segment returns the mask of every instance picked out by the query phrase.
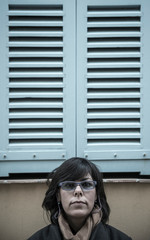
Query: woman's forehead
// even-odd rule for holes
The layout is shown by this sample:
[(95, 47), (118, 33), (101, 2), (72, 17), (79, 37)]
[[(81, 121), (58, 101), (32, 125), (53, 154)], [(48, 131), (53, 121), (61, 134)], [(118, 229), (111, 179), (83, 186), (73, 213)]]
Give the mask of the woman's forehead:
[(82, 181), (89, 180), (93, 180), (91, 175), (89, 173), (80, 178), (76, 179), (76, 181)]

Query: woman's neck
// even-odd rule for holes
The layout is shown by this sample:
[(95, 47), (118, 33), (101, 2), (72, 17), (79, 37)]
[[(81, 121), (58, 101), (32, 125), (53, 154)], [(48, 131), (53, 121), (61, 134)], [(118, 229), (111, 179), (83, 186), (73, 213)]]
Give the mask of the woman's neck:
[(84, 224), (86, 220), (85, 218), (81, 219), (82, 218), (78, 219), (80, 218), (74, 218), (70, 217), (72, 218), (67, 217), (67, 220), (71, 229), (73, 233), (74, 234), (75, 234), (81, 229)]

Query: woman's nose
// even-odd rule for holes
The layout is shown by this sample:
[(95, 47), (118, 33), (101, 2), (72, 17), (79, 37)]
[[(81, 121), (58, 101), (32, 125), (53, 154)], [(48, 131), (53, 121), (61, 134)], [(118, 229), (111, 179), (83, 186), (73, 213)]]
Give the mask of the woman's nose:
[(81, 185), (77, 185), (74, 191), (74, 194), (77, 195), (83, 195), (83, 192), (81, 187), (79, 186)]

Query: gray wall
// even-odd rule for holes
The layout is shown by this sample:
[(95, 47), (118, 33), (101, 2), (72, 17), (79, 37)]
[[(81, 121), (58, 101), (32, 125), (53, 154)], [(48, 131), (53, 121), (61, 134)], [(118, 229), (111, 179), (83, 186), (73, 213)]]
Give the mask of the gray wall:
[[(5, 240), (25, 240), (33, 233), (47, 224), (48, 222), (44, 213), (41, 207), (41, 205), (45, 192), (47, 188), (46, 184), (42, 183), (24, 183), (2, 184), (1, 182), (0, 187), (0, 239)], [(109, 204), (111, 208), (111, 214), (110, 219), (108, 223), (114, 226), (125, 232), (133, 238), (133, 240), (150, 240), (150, 183), (136, 183), (131, 182), (123, 183), (114, 182), (116, 183), (108, 182), (110, 183), (105, 183), (105, 187)]]

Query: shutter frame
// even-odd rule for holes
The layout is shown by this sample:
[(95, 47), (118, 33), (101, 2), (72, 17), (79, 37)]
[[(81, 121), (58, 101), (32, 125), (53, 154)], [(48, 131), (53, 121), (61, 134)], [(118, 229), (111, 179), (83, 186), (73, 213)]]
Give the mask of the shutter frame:
[[(119, 1), (96, 1), (82, 1), (82, 7), (81, 4), (77, 11), (79, 13), (78, 18), (78, 63), (78, 86), (79, 96), (84, 94), (84, 99), (78, 98), (78, 132), (77, 136), (78, 146), (78, 155), (93, 161), (102, 168), (103, 171), (108, 172), (118, 171), (127, 172), (139, 172), (142, 174), (149, 174), (149, 170), (146, 169), (150, 167), (150, 154), (149, 137), (142, 134), (147, 130), (142, 126), (148, 124), (148, 119), (145, 123), (145, 116), (149, 119), (150, 112), (146, 105), (143, 109), (143, 105), (149, 98), (147, 93), (145, 100), (143, 96), (146, 90), (148, 92), (150, 87), (146, 80), (146, 76), (143, 80), (143, 65), (144, 51), (147, 51), (147, 59), (149, 58), (148, 53), (149, 53), (148, 42), (149, 37), (147, 33), (147, 47), (143, 48), (145, 38), (143, 38), (143, 33), (146, 32), (145, 25), (145, 21), (148, 22), (148, 13), (144, 11), (150, 8), (148, 4), (146, 8), (146, 1), (126, 1), (122, 3)], [(129, 79), (129, 77), (134, 80), (128, 87), (125, 83), (122, 87), (140, 89), (140, 93), (138, 96), (135, 90), (135, 98), (140, 99), (140, 102), (131, 102), (130, 107), (131, 108), (139, 109), (142, 113), (133, 115), (133, 118), (138, 119), (140, 116), (140, 122), (131, 123), (132, 121), (125, 126), (124, 130), (128, 128), (128, 127), (134, 130), (132, 136), (128, 135), (129, 139), (133, 136), (135, 137), (135, 144), (125, 146), (124, 143), (117, 146), (117, 144), (108, 145), (104, 144), (98, 144), (96, 139), (105, 137), (107, 143), (108, 135), (111, 139), (111, 134), (109, 133), (110, 127), (110, 123), (106, 124), (104, 120), (101, 126), (96, 122), (92, 116), (87, 113), (88, 109), (92, 109), (92, 103), (93, 105), (93, 117), (98, 107), (107, 111), (107, 103), (110, 97), (109, 94), (107, 100), (107, 94), (103, 93), (103, 89), (115, 89), (119, 88), (116, 81), (115, 86), (112, 81), (107, 86), (107, 78), (109, 81), (110, 77), (109, 71), (106, 75), (100, 70), (105, 71), (106, 63), (104, 65), (94, 62), (94, 57), (106, 59), (108, 58), (108, 53), (95, 53), (92, 57), (92, 51), (89, 55), (91, 61), (90, 65), (87, 61), (88, 56), (87, 49), (99, 47), (98, 43), (94, 45), (90, 40), (90, 45), (86, 39), (108, 37), (105, 31), (103, 36), (100, 33), (92, 32), (88, 35), (87, 28), (96, 26), (94, 19), (93, 12), (89, 14), (87, 9), (94, 6), (104, 7), (105, 9), (118, 6), (121, 8), (124, 6), (137, 6), (141, 6), (141, 13), (132, 13), (131, 15), (141, 17), (141, 23), (137, 24), (137, 26), (142, 28), (140, 34), (133, 34), (132, 36), (140, 37), (141, 39), (140, 43), (129, 44), (129, 47), (140, 47), (142, 52), (139, 54), (128, 53), (128, 58), (134, 57), (141, 58), (141, 64), (125, 65), (123, 62), (122, 66), (119, 62), (117, 68), (123, 67), (132, 68), (131, 66), (140, 67), (141, 72), (132, 74), (125, 74), (123, 77)], [(96, 92), (100, 85), (98, 85), (98, 77), (105, 80), (101, 86), (102, 92), (95, 94), (95, 104), (90, 100), (90, 104), (87, 103), (88, 100), (93, 98), (94, 94), (93, 87)], [(118, 27), (119, 23), (110, 23), (106, 21), (106, 26), (102, 22), (97, 23), (97, 27), (111, 28), (112, 26)], [(100, 16), (97, 10), (94, 17), (111, 17), (115, 15), (111, 12), (107, 15), (102, 11)], [(90, 136), (90, 138), (94, 137), (97, 144), (93, 145), (88, 144), (86, 139)], [(103, 113), (96, 116), (100, 121), (105, 117), (107, 121), (109, 120), (109, 117), (101, 111)], [(103, 129), (107, 128), (109, 135), (99, 134), (95, 131), (99, 131), (98, 126), (103, 134)], [(103, 45), (100, 41), (101, 47), (107, 48), (112, 47), (109, 42), (104, 42)], [(119, 53), (114, 57), (113, 51), (111, 55), (109, 52), (109, 58), (120, 58)], [(105, 103), (96, 103), (96, 99), (103, 99), (105, 95)], [(91, 80), (89, 84), (87, 78), (91, 79), (95, 77), (95, 86)], [(119, 129), (121, 124), (118, 120), (118, 125), (117, 127), (117, 120), (114, 128)], [(124, 97), (134, 98), (133, 92)], [(93, 17), (93, 22), (88, 22), (88, 16)], [(95, 68), (100, 69), (99, 73), (93, 74)], [(116, 43), (113, 47), (124, 47), (122, 42), (120, 46)], [(93, 118), (93, 122), (88, 126), (87, 121)], [(136, 132), (136, 128), (141, 130), (137, 136)], [(117, 130), (114, 134), (114, 139), (117, 139)], [(116, 79), (123, 78), (121, 74), (116, 77)], [(142, 82), (137, 82), (135, 78), (140, 78)], [(124, 123), (126, 120), (128, 115), (124, 114)], [(87, 70), (90, 66), (92, 71), (88, 73)], [(110, 65), (112, 69), (115, 67), (115, 63)], [(132, 26), (132, 22), (128, 23), (128, 27)], [(136, 144), (138, 137), (140, 140), (139, 144)], [(117, 36), (124, 38), (125, 34)], [(89, 87), (92, 90), (88, 96)], [(115, 17), (121, 16), (118, 12), (116, 12), (117, 16)], [(113, 123), (116, 118), (112, 116)], [(87, 130), (90, 133), (96, 133), (88, 135)], [(85, 80), (83, 85), (81, 79)], [(118, 102), (118, 106), (116, 103), (116, 110), (119, 106)], [(122, 17), (126, 16), (125, 11)], [(115, 38), (115, 33), (111, 35)], [(145, 67), (148, 71), (147, 63)], [(125, 23), (123, 25), (124, 28)]]
[[(5, 57), (7, 64), (8, 56), (13, 60), (6, 65), (4, 60), (2, 65), (3, 71), (3, 76), (0, 83), (4, 84), (4, 79), (10, 79), (10, 82), (3, 86), (3, 104), (1, 110), (4, 116), (0, 121), (1, 125), (1, 132), (3, 132), (3, 137), (0, 152), (0, 176), (6, 176), (10, 173), (39, 172), (48, 172), (58, 166), (61, 162), (75, 154), (75, 117), (72, 111), (75, 107), (75, 93), (70, 93), (75, 87), (75, 1), (60, 0), (54, 1), (50, 1), (44, 0), (43, 2), (34, 0), (28, 1), (21, 0), (21, 1), (16, 0), (10, 1), (9, 0), (4, 3), (3, 9), (2, 22), (7, 24), (3, 27), (5, 39), (1, 43), (3, 47), (3, 54)], [(55, 36), (63, 38), (63, 45), (59, 42), (47, 42), (43, 47), (63, 47), (63, 52), (59, 54), (59, 58), (63, 58), (63, 63), (55, 62), (56, 57), (58, 60), (58, 54), (56, 50), (49, 53), (40, 52), (35, 54), (31, 51), (18, 54), (11, 52), (6, 54), (6, 50), (11, 44), (11, 48), (35, 46), (42, 48), (44, 44), (33, 44), (28, 42), (33, 36), (36, 41), (39, 33), (35, 31), (29, 32), (29, 38), (26, 33), (30, 26), (28, 21), (14, 23), (10, 22), (11, 32), (6, 33), (8, 22), (7, 18), (10, 15), (12, 19), (25, 15), (25, 20), (29, 17), (42, 19), (49, 17), (49, 10), (44, 9), (44, 6), (52, 6), (53, 9), (59, 6), (63, 6), (63, 15), (57, 11), (51, 11), (52, 18), (63, 16), (63, 21), (61, 24), (51, 23), (52, 28), (62, 26), (64, 32), (60, 33), (50, 32), (46, 35), (41, 32), (41, 36), (50, 38)], [(24, 117), (23, 121), (19, 122), (23, 115), (19, 112), (15, 115), (8, 114), (8, 106), (13, 112), (21, 107), (23, 111), (27, 108), (36, 110), (41, 108), (44, 112), (48, 105), (53, 109), (62, 108), (62, 114), (54, 114), (49, 118), (62, 118), (62, 121), (52, 122), (43, 124), (39, 122), (43, 118), (42, 114), (36, 117), (31, 111), (32, 122), (27, 121), (30, 115), (24, 113)], [(37, 86), (32, 82), (28, 81), (29, 87), (25, 81), (19, 83), (19, 78), (23, 78), (23, 74), (20, 69), (24, 70), (32, 68), (36, 70), (43, 67), (48, 69), (53, 68), (63, 68), (63, 73), (40, 73), (27, 72), (26, 79), (34, 77), (39, 79), (44, 77), (54, 79), (55, 77), (64, 79), (62, 83), (50, 83), (37, 81)], [(40, 139), (44, 137), (45, 141), (43, 146), (35, 144), (35, 145), (27, 143), (33, 135), (33, 143), (36, 139), (36, 135), (41, 143)], [(32, 24), (32, 28), (42, 29), (42, 25), (46, 29), (50, 24), (43, 21), (40, 28), (40, 23), (36, 22)], [(42, 66), (42, 62), (37, 63), (37, 57), (45, 58), (50, 57), (54, 59), (54, 62), (45, 62)], [(51, 136), (54, 140), (54, 144), (49, 147), (46, 143)], [(16, 138), (17, 142), (11, 146), (8, 142), (9, 137), (13, 143)], [(57, 144), (56, 140), (63, 138), (62, 144)], [(6, 66), (13, 70), (8, 75)], [(25, 137), (26, 146), (20, 143)], [(24, 42), (14, 42), (23, 37)], [(12, 119), (14, 121), (8, 126), (8, 119)], [(29, 60), (35, 58), (30, 62), (25, 62), (27, 55)], [(35, 12), (31, 11), (32, 7), (36, 8)], [(8, 15), (8, 8), (9, 4), (11, 8)], [(70, 17), (72, 18), (73, 26), (70, 23)], [(5, 41), (9, 37), (12, 42)], [(26, 26), (26, 31), (20, 29)], [(16, 81), (12, 81), (13, 77), (16, 77)], [(8, 102), (9, 97), (11, 100), (10, 105)], [(33, 124), (38, 117), (38, 122)], [(45, 92), (41, 92), (41, 86)], [(11, 90), (8, 98), (8, 90)], [(52, 102), (50, 106), (47, 100)], [(51, 130), (50, 134), (46, 129)], [(41, 11), (42, 6), (45, 11)], [(73, 61), (69, 61), (72, 56)], [(16, 68), (19, 73), (16, 74)], [(62, 102), (58, 100), (63, 98)], [(10, 127), (10, 133), (7, 132)], [(45, 97), (45, 105), (43, 103)], [(3, 141), (4, 138), (7, 142)], [(20, 100), (22, 97), (22, 103)], [(47, 87), (50, 91), (48, 92)]]

